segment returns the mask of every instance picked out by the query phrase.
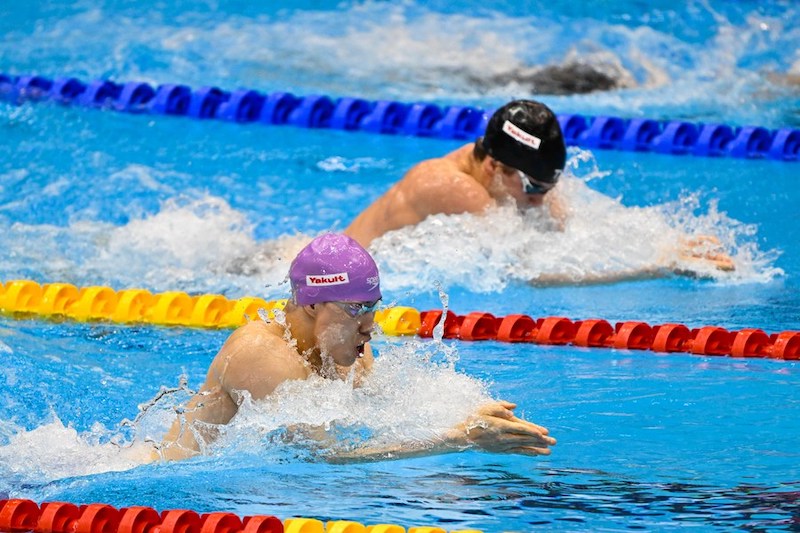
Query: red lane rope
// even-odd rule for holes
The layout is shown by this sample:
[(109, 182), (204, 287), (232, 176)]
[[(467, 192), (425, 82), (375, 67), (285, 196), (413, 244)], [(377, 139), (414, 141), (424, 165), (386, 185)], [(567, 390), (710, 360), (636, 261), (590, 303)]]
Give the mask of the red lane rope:
[[(650, 350), (656, 352), (682, 352), (700, 355), (800, 360), (800, 331), (787, 331), (769, 334), (758, 328), (748, 328), (732, 332), (719, 326), (708, 326), (692, 329), (683, 324), (670, 323), (652, 326), (644, 322), (636, 321), (618, 322), (614, 324), (602, 319), (593, 319), (574, 321), (564, 317), (549, 317), (535, 319), (527, 315), (519, 314), (497, 317), (489, 313), (474, 312), (461, 316), (448, 310), (443, 327), (443, 338), (457, 339), (471, 341), (490, 340), (551, 345), (570, 345), (589, 348), (595, 347), (637, 350)], [(420, 325), (416, 333), (421, 337), (432, 337), (434, 329), (441, 321), (443, 310), (433, 310), (420, 312)]]
[[(31, 500), (23, 499), (0, 500), (0, 533), (238, 533), (407, 533), (404, 527), (392, 524), (379, 524), (367, 526), (354, 521), (331, 521), (324, 523), (319, 520), (307, 518), (288, 518), (283, 521), (271, 515), (257, 515), (241, 518), (235, 514), (226, 512), (216, 512), (201, 514), (191, 510), (170, 510), (159, 513), (151, 507), (135, 506), (118, 509), (110, 505), (97, 503), (81, 505), (63, 502), (44, 502), (40, 505)], [(434, 526), (409, 527), (408, 533), (447, 533), (444, 529)], [(453, 530), (449, 533), (482, 533), (476, 530)]]
[(283, 533), (284, 529), (282, 522), (273, 516), (259, 516), (247, 517), (243, 520), (230, 513), (212, 513), (201, 515), (191, 510), (169, 510), (160, 514), (152, 508), (139, 506), (120, 509), (104, 504), (77, 505), (64, 502), (43, 502), (41, 507), (34, 501), (22, 499), (0, 501), (0, 532), (9, 533), (35, 532), (40, 533), (236, 533)]

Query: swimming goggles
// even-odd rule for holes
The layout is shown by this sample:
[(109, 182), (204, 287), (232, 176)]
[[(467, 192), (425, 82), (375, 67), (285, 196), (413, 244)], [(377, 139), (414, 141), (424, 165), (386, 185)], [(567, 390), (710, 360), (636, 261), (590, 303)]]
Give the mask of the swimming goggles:
[(355, 318), (375, 311), (381, 300), (376, 300), (371, 302), (345, 302), (333, 301), (331, 302), (339, 307), (347, 313), (350, 317)]
[(555, 183), (546, 183), (537, 181), (521, 171), (517, 170), (520, 179), (523, 192), (529, 195), (541, 195), (546, 193), (552, 189), (555, 185)]

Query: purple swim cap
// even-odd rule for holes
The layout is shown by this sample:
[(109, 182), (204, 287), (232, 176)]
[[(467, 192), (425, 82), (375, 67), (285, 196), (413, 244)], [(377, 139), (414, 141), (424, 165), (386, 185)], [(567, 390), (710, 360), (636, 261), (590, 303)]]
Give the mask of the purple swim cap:
[(299, 252), (290, 267), (289, 274), (295, 304), (306, 305), (331, 301), (370, 302), (381, 298), (379, 274), (376, 263), (367, 251), (352, 238), (339, 234), (325, 234), (316, 238)]

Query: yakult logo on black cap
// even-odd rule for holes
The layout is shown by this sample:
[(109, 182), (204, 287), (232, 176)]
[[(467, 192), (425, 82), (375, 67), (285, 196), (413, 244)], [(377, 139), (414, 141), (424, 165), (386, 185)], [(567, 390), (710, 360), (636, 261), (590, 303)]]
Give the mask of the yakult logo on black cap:
[(342, 273), (319, 275), (306, 275), (306, 285), (318, 287), (325, 286), (329, 286), (345, 284), (349, 284), (349, 277), (347, 272)]
[(541, 139), (533, 135), (526, 132), (509, 121), (507, 120), (503, 123), (502, 129), (506, 134), (525, 145), (537, 150), (539, 149), (541, 143)]

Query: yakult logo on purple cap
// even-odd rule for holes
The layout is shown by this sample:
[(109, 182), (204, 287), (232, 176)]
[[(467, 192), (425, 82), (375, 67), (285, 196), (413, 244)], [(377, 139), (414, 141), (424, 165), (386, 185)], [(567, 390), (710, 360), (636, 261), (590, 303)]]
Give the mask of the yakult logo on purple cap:
[(350, 283), (347, 271), (346, 272), (327, 275), (306, 275), (306, 285), (317, 287), (338, 285)]

